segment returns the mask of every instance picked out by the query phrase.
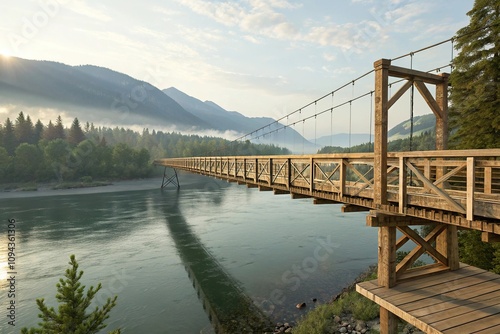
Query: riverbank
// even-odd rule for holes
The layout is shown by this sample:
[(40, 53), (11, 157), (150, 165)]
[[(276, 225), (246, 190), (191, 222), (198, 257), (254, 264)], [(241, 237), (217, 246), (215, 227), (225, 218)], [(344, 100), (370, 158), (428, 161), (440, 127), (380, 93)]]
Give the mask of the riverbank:
[(18, 183), (0, 184), (0, 199), (34, 197), (87, 194), (100, 193), (142, 190), (160, 188), (161, 184), (161, 177), (153, 177), (153, 178), (129, 180), (96, 181), (90, 182), (36, 183)]
[[(363, 334), (375, 334), (379, 333), (380, 329), (379, 306), (356, 292), (356, 284), (365, 281), (376, 279), (377, 267), (372, 265), (369, 269), (360, 275), (348, 286), (332, 298), (330, 302), (325, 304), (319, 305), (310, 311), (301, 318), (296, 326), (288, 331), (289, 333), (300, 334), (333, 334), (340, 333)], [(398, 326), (398, 333), (403, 334), (425, 334), (414, 327), (401, 320)], [(287, 332), (277, 327), (274, 333), (282, 333)]]

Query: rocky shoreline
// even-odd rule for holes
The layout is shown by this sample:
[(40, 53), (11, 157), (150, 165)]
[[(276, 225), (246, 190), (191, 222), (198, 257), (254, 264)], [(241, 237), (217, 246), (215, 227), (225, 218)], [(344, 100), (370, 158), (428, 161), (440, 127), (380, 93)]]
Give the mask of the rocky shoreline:
[[(355, 319), (351, 313), (341, 313), (343, 314), (334, 315), (331, 320), (332, 326), (324, 333), (333, 334), (341, 333), (360, 334), (368, 334), (379, 333), (380, 329), (380, 319), (376, 318), (370, 321), (366, 321)], [(343, 289), (337, 294), (332, 297), (329, 303), (333, 303), (341, 298), (345, 297), (349, 293), (355, 290), (356, 284), (364, 281), (376, 272), (377, 268), (377, 265), (372, 265), (366, 271), (361, 274), (349, 285)], [(293, 333), (295, 324), (287, 322), (277, 322), (273, 332), (269, 332), (269, 334), (276, 333)], [(398, 334), (426, 334), (409, 324), (400, 323)]]

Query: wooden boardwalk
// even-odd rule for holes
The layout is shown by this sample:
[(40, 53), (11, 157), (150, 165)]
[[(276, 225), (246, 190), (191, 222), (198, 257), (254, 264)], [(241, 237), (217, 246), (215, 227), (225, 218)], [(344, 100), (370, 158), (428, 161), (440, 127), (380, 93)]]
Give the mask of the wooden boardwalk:
[(360, 283), (355, 287), (359, 293), (382, 306), (402, 319), (430, 334), (443, 333), (455, 333), (462, 334), (469, 333), (496, 334), (500, 333), (500, 276), (474, 267), (462, 264), (459, 270), (440, 273), (432, 276), (418, 278), (401, 282), (392, 288), (380, 287), (376, 280)]

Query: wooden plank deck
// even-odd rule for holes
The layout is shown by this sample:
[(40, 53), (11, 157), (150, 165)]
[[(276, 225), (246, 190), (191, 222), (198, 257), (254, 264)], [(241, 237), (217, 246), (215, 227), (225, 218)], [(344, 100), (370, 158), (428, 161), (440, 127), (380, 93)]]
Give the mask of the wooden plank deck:
[(500, 276), (472, 266), (462, 264), (459, 270), (439, 273), (434, 275), (401, 282), (394, 287), (390, 288), (379, 287), (376, 280), (359, 283), (355, 288), (358, 292), (426, 333), (483, 333), (500, 333)]

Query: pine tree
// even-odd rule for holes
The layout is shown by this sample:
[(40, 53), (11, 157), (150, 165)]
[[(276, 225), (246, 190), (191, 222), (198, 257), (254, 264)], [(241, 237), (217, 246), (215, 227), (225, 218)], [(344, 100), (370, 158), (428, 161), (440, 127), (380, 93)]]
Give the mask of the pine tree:
[(63, 126), (61, 117), (60, 114), (57, 118), (56, 123), (55, 127), (54, 125), (56, 139), (64, 139), (65, 137), (64, 126)]
[(85, 135), (82, 130), (79, 122), (78, 118), (75, 118), (73, 122), (69, 131), (68, 140), (68, 142), (72, 145), (76, 146), (77, 145), (81, 142), (86, 139)]
[(25, 118), (24, 113), (21, 111), (16, 119), (15, 124), (14, 131), (16, 139), (18, 144), (25, 143), (33, 143), (33, 133), (34, 129), (30, 117)]
[(12, 156), (14, 153), (17, 146), (16, 142), (16, 137), (14, 131), (14, 126), (10, 119), (8, 117), (5, 122), (4, 128), (3, 131), (3, 144), (9, 155)]
[(44, 132), (42, 138), (48, 141), (50, 141), (56, 139), (56, 132), (55, 127), (52, 122), (53, 121), (49, 121), (48, 125)]
[(455, 47), (460, 52), (454, 60), (454, 69), (449, 80), (452, 86), (450, 94), (451, 107), (450, 114), (452, 134), (450, 146), (457, 148), (500, 148), (500, 84), (500, 0), (475, 0), (473, 8), (467, 14), (470, 18), (469, 25), (459, 30), (457, 34)]
[[(71, 268), (67, 269), (65, 275), (66, 279), (60, 279), (57, 285), (57, 291), (56, 298), (60, 304), (57, 313), (53, 307), (49, 308), (44, 304), (44, 299), (37, 299), (37, 304), (40, 311), (39, 317), (44, 321), (39, 324), (40, 328), (22, 329), (20, 333), (27, 334), (61, 334), (59, 333), (71, 334), (84, 333), (93, 334), (106, 327), (104, 323), (109, 317), (109, 313), (116, 304), (116, 295), (113, 299), (108, 298), (104, 306), (100, 310), (97, 306), (91, 313), (87, 314), (86, 309), (88, 308), (97, 292), (102, 288), (100, 282), (96, 289), (92, 286), (84, 293), (85, 287), (79, 282), (83, 274), (83, 270), (78, 272), (78, 264), (74, 255), (70, 255), (70, 263)], [(121, 329), (117, 329), (109, 334), (119, 334)]]
[(44, 127), (43, 123), (39, 120), (38, 120), (35, 125), (34, 128), (34, 142), (35, 144), (39, 142), (40, 139), (42, 139), (44, 131)]

